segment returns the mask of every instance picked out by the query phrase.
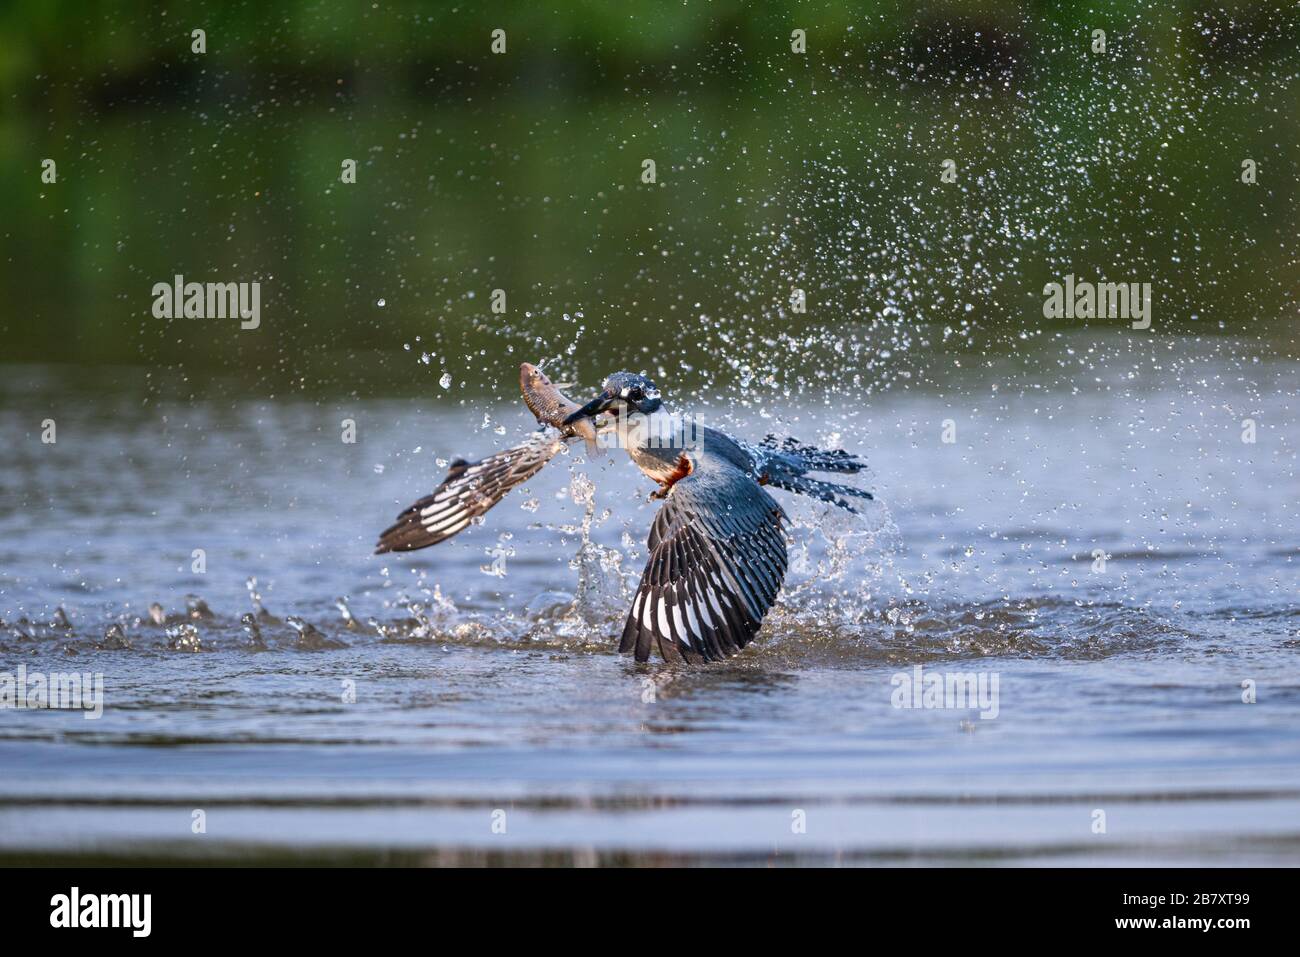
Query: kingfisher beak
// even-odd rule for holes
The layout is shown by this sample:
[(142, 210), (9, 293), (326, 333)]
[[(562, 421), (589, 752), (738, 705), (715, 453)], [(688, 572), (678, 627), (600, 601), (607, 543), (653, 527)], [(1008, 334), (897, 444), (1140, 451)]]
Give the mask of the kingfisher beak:
[(607, 390), (564, 419), (564, 424), (569, 425), (585, 417), (593, 417), (607, 411), (611, 406), (616, 394)]

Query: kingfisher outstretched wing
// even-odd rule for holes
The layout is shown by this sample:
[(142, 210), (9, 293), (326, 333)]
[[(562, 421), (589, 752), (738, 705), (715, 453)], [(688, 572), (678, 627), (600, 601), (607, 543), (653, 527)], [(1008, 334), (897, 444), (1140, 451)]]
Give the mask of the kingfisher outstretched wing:
[(650, 554), (623, 632), (619, 651), (634, 651), (636, 661), (646, 661), (656, 644), (664, 660), (717, 661), (737, 652), (753, 638), (780, 590), (788, 563), (783, 524), (787, 519), (779, 505), (753, 478), (725, 459), (705, 453), (688, 453), (690, 472), (672, 486), (652, 525), (648, 542)]
[(530, 478), (566, 446), (568, 439), (551, 427), (532, 434), (525, 442), (476, 462), (459, 459), (452, 462), (447, 476), (433, 493), (417, 501), (400, 514), (394, 523), (380, 535), (375, 553), (416, 550), (438, 544), (467, 527), (476, 518), (485, 514), (513, 488)]

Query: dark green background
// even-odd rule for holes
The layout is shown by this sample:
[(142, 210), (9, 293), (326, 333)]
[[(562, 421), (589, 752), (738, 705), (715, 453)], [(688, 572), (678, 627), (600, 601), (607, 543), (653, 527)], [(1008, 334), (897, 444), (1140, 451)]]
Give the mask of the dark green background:
[[(921, 383), (951, 357), (1060, 351), (1059, 333), (1085, 324), (1042, 319), (1042, 284), (1065, 277), (1153, 282), (1155, 327), (1147, 336), (1237, 337), (1251, 349), (1294, 356), (1300, 75), (1293, 3), (1199, 3), (572, 3), (85, 3), (18, 0), (0, 13), (0, 356), (9, 361), (150, 366), (194, 379), (236, 376), (255, 394), (301, 390), (440, 393), (437, 378), (450, 371), (458, 393), (513, 382), (519, 360), (557, 356), (556, 371), (590, 381), (617, 366), (642, 368), (692, 386), (758, 382), (792, 390), (808, 374), (857, 381), (865, 391), (903, 375)], [(193, 281), (262, 281), (262, 329), (242, 333), (232, 321), (153, 319), (151, 286), (178, 273)], [(342, 159), (359, 161), (357, 184), (339, 184)], [(489, 313), (491, 289), (507, 290), (508, 314)], [(790, 289), (807, 289), (808, 313), (790, 312)], [(1107, 54), (1088, 52), (1093, 27), (1107, 30)], [(1240, 162), (1258, 161), (1259, 184), (1240, 183)], [(788, 35), (807, 29), (809, 53), (791, 54)], [(40, 161), (56, 159), (59, 183), (41, 184)], [(489, 33), (506, 29), (508, 53), (491, 55)], [(207, 30), (207, 55), (191, 53), (191, 29)], [(958, 184), (939, 182), (944, 158), (958, 162)], [(656, 160), (658, 184), (640, 183), (642, 159)]]

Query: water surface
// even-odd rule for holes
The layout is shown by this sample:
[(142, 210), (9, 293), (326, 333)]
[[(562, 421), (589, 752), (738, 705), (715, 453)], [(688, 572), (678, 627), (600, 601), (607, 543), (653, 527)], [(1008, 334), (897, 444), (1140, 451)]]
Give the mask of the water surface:
[[(694, 669), (635, 664), (614, 652), (653, 512), (649, 485), (618, 450), (591, 462), (575, 448), (456, 540), (414, 555), (370, 555), (376, 533), (440, 477), (439, 459), (490, 452), (531, 426), (520, 403), (434, 395), (425, 399), (246, 397), (211, 383), (193, 393), (136, 370), (8, 366), (0, 377), (0, 620), (0, 670), (103, 672), (106, 702), (99, 721), (62, 711), (0, 711), (0, 860), (462, 863), (1296, 863), (1300, 856), (1300, 716), (1296, 408), (1292, 365), (1218, 343), (1125, 339), (1133, 358), (1060, 383), (1036, 361), (993, 365), (954, 388), (893, 389), (848, 408), (808, 393), (751, 406), (703, 404), (714, 421), (751, 440), (774, 430), (863, 452), (878, 501), (856, 518), (778, 492), (792, 517), (792, 568), (783, 597), (756, 642), (734, 661)], [(896, 709), (890, 679), (913, 668), (998, 675), (998, 716), (984, 720), (975, 709)], [(1115, 333), (1061, 340), (1060, 356), (1116, 351)], [(250, 577), (265, 608), (254, 639), (239, 619), (251, 611)], [(57, 444), (40, 443), (41, 420), (57, 419)], [(357, 443), (341, 442), (341, 420), (357, 422)], [(1258, 423), (1256, 443), (1241, 441), (1245, 417)], [(172, 618), (161, 626), (148, 620), (153, 601)], [(1255, 682), (1257, 703), (1242, 703), (1242, 681)], [(349, 629), (335, 602), (343, 597), (358, 625)], [(206, 833), (191, 832), (195, 809), (206, 814)]]

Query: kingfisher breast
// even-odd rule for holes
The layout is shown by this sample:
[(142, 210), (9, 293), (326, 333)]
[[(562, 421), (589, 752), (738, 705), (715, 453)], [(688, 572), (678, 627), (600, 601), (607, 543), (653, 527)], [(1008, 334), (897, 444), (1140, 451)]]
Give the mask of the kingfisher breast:
[(635, 463), (645, 475), (661, 485), (670, 486), (690, 474), (693, 468), (691, 461), (685, 453), (677, 449), (637, 449), (630, 452)]

